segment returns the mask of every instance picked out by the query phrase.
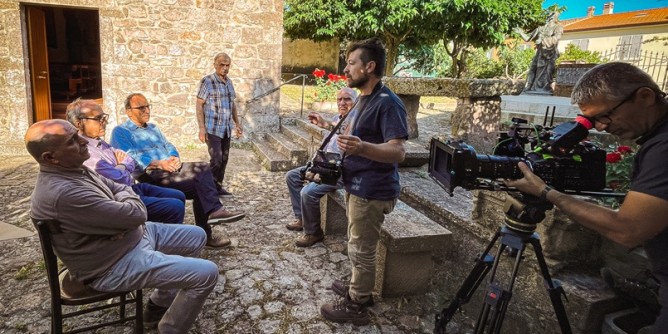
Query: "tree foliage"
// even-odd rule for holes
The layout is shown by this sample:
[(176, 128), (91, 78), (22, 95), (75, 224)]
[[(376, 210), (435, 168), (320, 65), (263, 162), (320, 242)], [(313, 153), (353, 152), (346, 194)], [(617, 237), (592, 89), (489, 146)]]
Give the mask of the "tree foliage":
[(452, 67), (451, 76), (459, 77), (465, 68), (467, 51), (470, 48), (489, 48), (502, 45), (504, 40), (518, 27), (528, 30), (537, 27), (547, 17), (541, 8), (542, 0), (346, 0), (285, 0), (284, 23), (285, 36), (289, 38), (299, 38), (320, 41), (336, 38), (343, 40), (354, 40), (379, 36), (385, 42), (388, 56), (385, 74), (391, 76), (401, 49), (404, 54), (414, 53), (428, 56), (428, 48), (440, 42), (443, 48), (452, 59)]
[(443, 41), (446, 52), (452, 57), (453, 63), (451, 75), (459, 78), (465, 70), (467, 53), (471, 47), (487, 49), (502, 45), (504, 40), (513, 34), (514, 28), (533, 29), (545, 20), (546, 14), (542, 9), (542, 0), (432, 0), (426, 6), (424, 24), (428, 24), (428, 30), (435, 34), (432, 38)]
[(599, 64), (607, 62), (607, 59), (603, 58), (600, 52), (596, 51), (592, 51), (584, 50), (580, 49), (577, 45), (572, 44), (568, 44), (564, 52), (557, 60), (557, 64), (559, 64), (566, 61), (571, 62), (582, 63), (595, 64)]
[(299, 38), (320, 41), (336, 38), (343, 40), (354, 40), (375, 37), (381, 38), (386, 46), (387, 54), (386, 75), (392, 75), (399, 53), (399, 46), (414, 34), (417, 29), (425, 0), (350, 0), (346, 1), (334, 0), (285, 0), (284, 23), (285, 36), (289, 38)]

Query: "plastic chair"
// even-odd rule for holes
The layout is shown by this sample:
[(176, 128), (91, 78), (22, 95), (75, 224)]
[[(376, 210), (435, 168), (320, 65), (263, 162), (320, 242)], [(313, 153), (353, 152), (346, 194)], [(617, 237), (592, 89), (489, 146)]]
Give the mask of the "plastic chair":
[[(46, 271), (51, 293), (52, 318), (51, 325), (51, 333), (56, 334), (79, 333), (130, 321), (134, 321), (134, 333), (143, 334), (143, 322), (142, 313), (143, 309), (141, 289), (131, 292), (117, 292), (109, 293), (97, 291), (71, 278), (66, 267), (58, 271), (57, 257), (53, 251), (51, 235), (59, 233), (59, 222), (54, 220), (47, 220), (41, 221), (33, 219), (33, 223), (37, 229), (44, 258)], [(119, 319), (63, 332), (64, 319), (116, 307), (119, 309)], [(75, 312), (64, 313), (62, 306), (81, 306), (113, 299), (118, 297), (119, 301), (82, 308)], [(135, 311), (133, 316), (126, 316), (126, 305), (135, 304)]]

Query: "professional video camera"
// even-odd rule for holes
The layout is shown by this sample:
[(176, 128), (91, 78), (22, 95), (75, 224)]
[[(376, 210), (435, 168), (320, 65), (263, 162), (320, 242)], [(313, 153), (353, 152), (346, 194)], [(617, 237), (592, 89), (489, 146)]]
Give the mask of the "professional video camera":
[(452, 196), (455, 187), (460, 186), (466, 189), (480, 189), (514, 191), (502, 184), (501, 179), (519, 179), (523, 176), (517, 165), (521, 161), (525, 162), (533, 171), (538, 176), (555, 189), (567, 192), (594, 192), (604, 190), (606, 182), (605, 151), (588, 142), (583, 142), (592, 126), (592, 122), (584, 116), (577, 116), (574, 121), (565, 122), (553, 127), (528, 124), (525, 119), (512, 118), (513, 123), (508, 132), (500, 132), (497, 144), (492, 155), (484, 154), (476, 154), (474, 148), (462, 141), (442, 141), (433, 137), (430, 143), (429, 175)]

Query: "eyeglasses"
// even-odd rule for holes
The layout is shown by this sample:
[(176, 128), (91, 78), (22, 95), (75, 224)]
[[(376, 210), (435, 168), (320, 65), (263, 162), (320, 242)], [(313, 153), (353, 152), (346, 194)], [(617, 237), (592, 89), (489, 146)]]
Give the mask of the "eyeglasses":
[(612, 121), (611, 117), (614, 112), (623, 104), (632, 100), (637, 92), (644, 87), (640, 87), (636, 89), (629, 95), (608, 111), (598, 115), (591, 117), (591, 119), (595, 122), (606, 125), (610, 124)]
[(102, 113), (104, 114), (94, 117), (79, 117), (79, 119), (83, 119), (92, 120), (102, 123), (106, 123), (108, 121), (109, 115), (105, 113)]
[(130, 107), (130, 109), (135, 109), (139, 110), (143, 113), (144, 113), (151, 109), (151, 105), (150, 104), (146, 104), (148, 105), (134, 107)]

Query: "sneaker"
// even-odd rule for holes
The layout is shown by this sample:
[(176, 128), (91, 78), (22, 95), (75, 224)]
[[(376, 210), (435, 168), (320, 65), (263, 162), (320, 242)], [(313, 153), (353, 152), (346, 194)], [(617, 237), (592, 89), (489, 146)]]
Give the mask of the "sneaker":
[(321, 234), (304, 234), (297, 238), (296, 242), (295, 240), (295, 245), (298, 247), (310, 247), (314, 245), (314, 244), (323, 240), (325, 235)]
[(289, 230), (294, 231), (302, 231), (303, 229), (303, 223), (301, 219), (296, 219), (294, 222), (286, 224), (286, 228)]
[(207, 241), (205, 246), (206, 248), (217, 249), (223, 248), (228, 246), (231, 245), (231, 240), (228, 238), (224, 237), (220, 235), (213, 235), (213, 234), (207, 238)]
[(145, 328), (149, 329), (153, 329), (157, 328), (158, 324), (161, 320), (168, 308), (159, 306), (153, 303), (150, 298), (143, 311), (143, 324)]
[[(334, 280), (334, 281), (331, 286), (332, 291), (336, 293), (338, 295), (342, 297), (344, 297), (348, 296), (349, 290), (349, 284), (341, 280)], [(374, 306), (374, 303), (373, 296), (370, 296), (368, 301), (363, 304), (366, 307), (370, 307)]]
[(225, 208), (220, 208), (220, 209), (210, 214), (208, 219), (208, 223), (212, 225), (223, 223), (228, 223), (237, 221), (245, 217), (245, 213), (242, 211), (230, 211), (223, 209)]
[(335, 304), (326, 304), (321, 307), (321, 315), (326, 319), (333, 322), (342, 323), (349, 322), (356, 326), (360, 326), (369, 324), (370, 320), (367, 307), (362, 304), (357, 303), (351, 300), (350, 297), (346, 297), (341, 301)]

